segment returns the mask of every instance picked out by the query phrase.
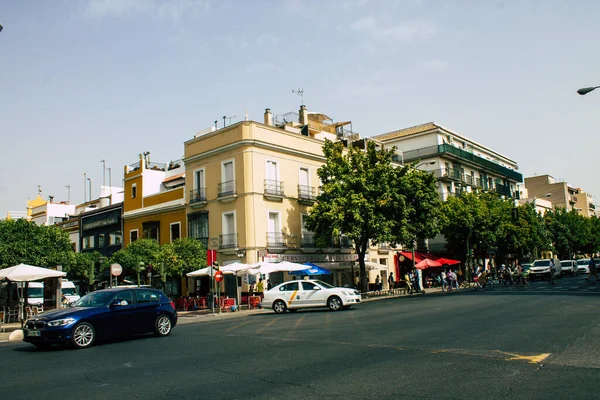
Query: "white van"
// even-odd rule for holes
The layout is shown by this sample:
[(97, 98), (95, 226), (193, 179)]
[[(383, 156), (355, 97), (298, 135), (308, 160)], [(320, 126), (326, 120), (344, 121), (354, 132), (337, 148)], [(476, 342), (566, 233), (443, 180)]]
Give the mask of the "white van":
[[(29, 282), (28, 285), (27, 295), (28, 293), (27, 301), (27, 305), (34, 306), (44, 306), (44, 284), (41, 282)], [(17, 284), (18, 291), (17, 295), (19, 296), (21, 294), (21, 290), (25, 288), (25, 283), (19, 281)]]
[(78, 295), (77, 289), (74, 283), (65, 279), (63, 279), (61, 285), (61, 291), (65, 296), (69, 302), (70, 303), (77, 302), (80, 298), (79, 293)]

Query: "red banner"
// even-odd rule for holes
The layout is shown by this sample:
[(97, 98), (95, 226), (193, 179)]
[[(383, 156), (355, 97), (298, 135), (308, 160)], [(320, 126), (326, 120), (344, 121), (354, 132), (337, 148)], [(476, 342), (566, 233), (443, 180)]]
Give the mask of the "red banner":
[(210, 266), (214, 264), (217, 260), (217, 254), (216, 250), (207, 250), (207, 266)]

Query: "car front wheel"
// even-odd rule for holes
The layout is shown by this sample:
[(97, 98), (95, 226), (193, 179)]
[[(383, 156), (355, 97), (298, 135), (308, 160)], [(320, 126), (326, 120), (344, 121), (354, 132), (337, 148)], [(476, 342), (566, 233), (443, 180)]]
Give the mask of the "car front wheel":
[(328, 301), (328, 306), (331, 311), (337, 311), (342, 309), (343, 308), (343, 304), (340, 298), (336, 296), (332, 296)]
[(168, 336), (170, 333), (172, 329), (172, 325), (171, 320), (168, 315), (163, 314), (158, 316), (155, 323), (155, 335), (161, 337)]
[(276, 300), (273, 304), (273, 306), (272, 307), (275, 313), (280, 314), (285, 312), (287, 308), (285, 303), (281, 300)]
[(86, 322), (81, 322), (74, 327), (71, 341), (73, 346), (76, 348), (81, 349), (90, 347), (95, 341), (95, 331), (94, 327), (90, 324)]

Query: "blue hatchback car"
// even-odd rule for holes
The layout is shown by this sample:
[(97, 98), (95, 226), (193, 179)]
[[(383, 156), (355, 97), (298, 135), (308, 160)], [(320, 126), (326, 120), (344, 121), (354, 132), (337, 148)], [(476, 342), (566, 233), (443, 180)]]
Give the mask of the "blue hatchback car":
[(177, 314), (174, 303), (160, 290), (148, 288), (115, 288), (92, 292), (82, 297), (70, 307), (57, 310), (48, 311), (27, 320), (24, 326), (24, 341), (32, 344), (40, 348), (45, 348), (55, 344), (64, 344), (71, 345), (76, 348), (88, 348), (97, 340), (103, 340), (129, 336), (138, 334), (153, 333), (157, 336), (166, 336), (170, 334), (172, 329), (177, 324)]

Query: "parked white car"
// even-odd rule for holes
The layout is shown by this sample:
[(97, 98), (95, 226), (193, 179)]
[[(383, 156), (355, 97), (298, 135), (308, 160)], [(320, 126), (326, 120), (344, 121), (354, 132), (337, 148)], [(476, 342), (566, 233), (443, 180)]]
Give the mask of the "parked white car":
[[(544, 279), (549, 279), (551, 271), (550, 268), (550, 259), (542, 259), (534, 261), (529, 273), (529, 279), (533, 280), (537, 278)], [(555, 266), (554, 277), (556, 278), (561, 276), (561, 262), (557, 259), (552, 259)]]
[(271, 308), (277, 313), (283, 313), (287, 310), (294, 312), (300, 308), (327, 307), (333, 311), (345, 309), (353, 305), (361, 302), (361, 295), (357, 290), (350, 288), (335, 287), (325, 282), (318, 280), (295, 280), (282, 283), (265, 292), (262, 304), (264, 308)]
[(581, 259), (577, 260), (577, 273), (580, 274), (589, 274), (589, 265), (590, 259), (586, 258), (587, 259)]
[(571, 260), (562, 260), (561, 262), (560, 260), (561, 270), (561, 274), (564, 275), (566, 274), (573, 275), (577, 272), (577, 265), (575, 261)]

